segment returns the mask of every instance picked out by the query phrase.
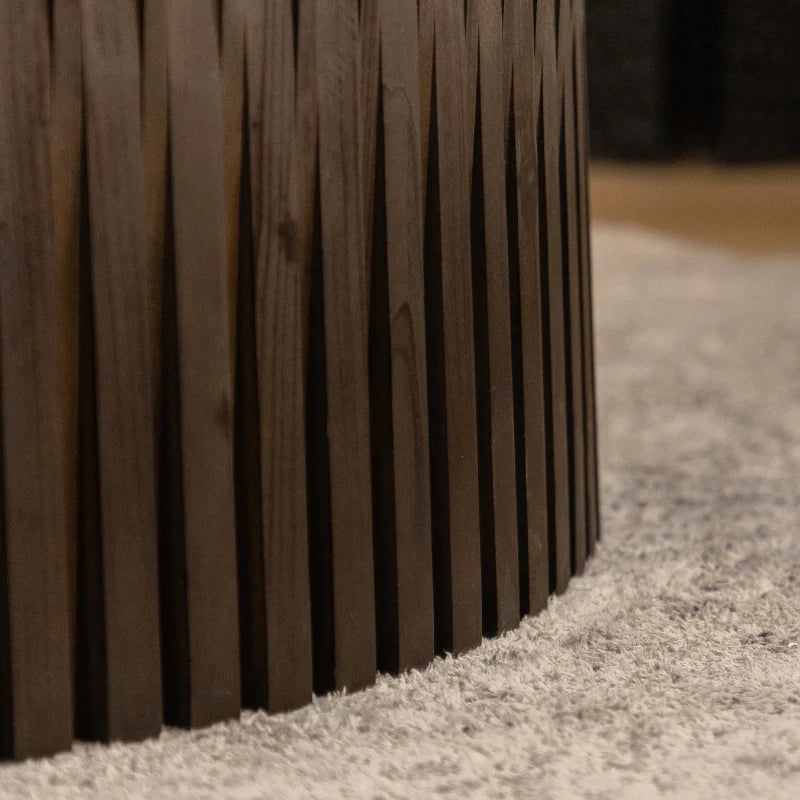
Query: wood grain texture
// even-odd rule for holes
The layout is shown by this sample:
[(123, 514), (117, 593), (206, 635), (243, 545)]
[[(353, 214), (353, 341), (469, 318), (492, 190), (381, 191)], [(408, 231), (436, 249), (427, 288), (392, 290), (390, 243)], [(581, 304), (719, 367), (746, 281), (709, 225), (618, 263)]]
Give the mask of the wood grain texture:
[(297, 236), (297, 206), (298, 140), (295, 124), (295, 79), (292, 4), (287, 0), (265, 4), (263, 87), (264, 116), (251, 140), (251, 148), (259, 148), (262, 168), (260, 191), (264, 203), (260, 229), (254, 230), (255, 304), (259, 402), (261, 475), (267, 654), (268, 707), (276, 711), (296, 707), (310, 699), (312, 678), (310, 609), (306, 507), (305, 417), (306, 287), (308, 282), (306, 254), (299, 250)]
[[(588, 205), (585, 22), (582, 0), (73, 0), (0, 0), (0, 566), (0, 755), (24, 755), (66, 747), (72, 724), (79, 739), (131, 739), (157, 734), (162, 721), (192, 727), (234, 716), (240, 707), (288, 710), (337, 687), (353, 690), (373, 683), (377, 669), (394, 673), (428, 664), (435, 652), (463, 652), (541, 608), (583, 565), (599, 534)], [(54, 591), (30, 594), (42, 581)]]
[(556, 41), (557, 31), (554, 3), (549, 0), (538, 0), (534, 52), (534, 74), (541, 74), (543, 99), (544, 187), (546, 210), (547, 265), (546, 279), (547, 289), (546, 295), (549, 345), (549, 362), (553, 490), (551, 534), (551, 588), (560, 593), (566, 590), (571, 568), (570, 467), (568, 437), (567, 359), (564, 305), (564, 250), (561, 213), (561, 171), (560, 164), (561, 126), (563, 119), (563, 100), (560, 91)]
[[(176, 569), (183, 572), (188, 649), (185, 661), (165, 670), (189, 692), (188, 708), (182, 707), (175, 721), (185, 725), (199, 726), (238, 715), (240, 700), (238, 609), (235, 554), (235, 507), (233, 477), (233, 410), (229, 340), (222, 129), (221, 86), (217, 48), (218, 31), (213, 1), (174, 0), (168, 8), (168, 48), (171, 196), (174, 233), (174, 268), (181, 454), (179, 493), (182, 501), (183, 530), (161, 530), (161, 537), (182, 537), (184, 563)], [(180, 605), (162, 609), (162, 615), (179, 612)]]
[(516, 273), (519, 285), (524, 417), (524, 447), (527, 523), (526, 527), (528, 608), (532, 614), (546, 607), (549, 591), (549, 531), (550, 527), (549, 474), (552, 465), (548, 462), (547, 427), (549, 377), (546, 373), (542, 281), (542, 273), (548, 266), (543, 261), (541, 243), (546, 234), (540, 225), (544, 203), (543, 178), (539, 166), (542, 161), (538, 134), (543, 124), (540, 113), (542, 99), (541, 75), (534, 70), (534, 30), (528, 22), (533, 16), (533, 0), (520, 0), (515, 7), (513, 26), (513, 94), (514, 110), (512, 131), (515, 155), (517, 223)]
[(479, 644), (482, 630), (480, 554), (474, 347), (472, 316), (469, 189), (470, 179), (465, 114), (467, 106), (465, 21), (462, 5), (444, 0), (435, 0), (435, 54), (436, 134), (437, 138), (438, 206), (440, 241), (444, 385), (431, 384), (430, 392), (444, 392), (448, 506), (445, 518), (434, 519), (433, 537), (446, 540), (439, 549), (441, 562), (433, 579), (446, 587), (437, 600), (443, 621), (437, 634), (437, 648), (460, 652)]
[(358, 140), (361, 126), (360, 93), (360, 53), (358, 3), (353, 0), (319, 0), (317, 7), (317, 63), (319, 114), (319, 143), (325, 330), (332, 541), (335, 685), (356, 689), (374, 681), (376, 663), (369, 427), (368, 350), (368, 278), (364, 260), (364, 229), (362, 199), (362, 151)]
[(84, 129), (81, 40), (81, 6), (69, 0), (54, 0), (52, 7), (51, 30), (51, 123), (50, 138), (52, 167), (54, 244), (62, 307), (63, 382), (62, 386), (65, 405), (65, 468), (66, 520), (68, 527), (68, 544), (67, 567), (70, 603), (70, 640), (73, 673), (75, 666), (75, 641), (77, 589), (77, 540), (78, 506), (77, 478), (78, 460), (79, 332), (80, 236), (82, 207), (82, 172)]
[(0, 80), (0, 375), (0, 464), (2, 468), (2, 521), (0, 529), (0, 757), (24, 758), (45, 755), (69, 746), (72, 733), (67, 555), (69, 533), (64, 388), (63, 336), (72, 337), (73, 330), (65, 327), (63, 273), (55, 255), (50, 140), (50, 62), (47, 6), (45, 2), (0, 1), (0, 74), (15, 78)]
[(145, 202), (140, 125), (140, 80), (136, 9), (132, 1), (110, 4), (97, 0), (82, 0), (82, 22), (91, 256), (91, 299), (96, 371), (96, 416), (99, 471), (100, 539), (90, 561), (94, 574), (86, 578), (99, 584), (101, 607), (84, 605), (84, 613), (95, 616), (88, 648), (103, 655), (97, 673), (87, 672), (82, 679), (103, 688), (98, 706), (90, 709), (85, 735), (107, 739), (135, 739), (157, 734), (161, 723), (161, 679), (158, 610), (156, 503), (153, 413), (154, 405), (151, 333), (153, 329), (148, 285)]
[(586, 464), (584, 417), (584, 378), (582, 292), (582, 273), (580, 261), (576, 144), (574, 34), (572, 2), (561, 4), (558, 49), (559, 92), (563, 106), (561, 154), (561, 211), (565, 290), (564, 303), (566, 323), (568, 370), (567, 380), (568, 396), (569, 436), (568, 440), (571, 463), (570, 492), (572, 534), (571, 560), (572, 572), (580, 574), (584, 571), (586, 556)]
[[(387, 490), (390, 494), (384, 518), (375, 517), (377, 609), (382, 614), (394, 609), (383, 624), (387, 641), (378, 643), (378, 653), (392, 651), (379, 666), (396, 672), (424, 665), (433, 657), (434, 639), (430, 491), (423, 257), (423, 202), (421, 175), (420, 111), (418, 97), (419, 71), (416, 6), (413, 0), (397, 2), (381, 2), (381, 101), (379, 106), (376, 186), (382, 184), (383, 191), (375, 193), (376, 217), (382, 215), (385, 286), (385, 318), (390, 395), (380, 412), (387, 418), (388, 448), (383, 452), (373, 452), (373, 459), (383, 459), (389, 471)], [(380, 602), (382, 586), (397, 595)], [(378, 553), (386, 554), (385, 570), (378, 571)], [(379, 255), (373, 247), (373, 279)]]
[[(479, 213), (483, 220), (472, 219), (473, 241), (478, 228), (483, 227), (479, 253), (473, 246), (473, 275), (480, 273), (483, 298), (474, 301), (485, 305), (486, 343), (486, 363), (478, 364), (479, 416), (481, 399), (481, 372), (485, 377), (487, 411), (479, 437), (487, 439), (488, 475), (485, 507), (482, 511), (482, 538), (490, 541), (484, 561), (483, 579), (485, 584), (490, 571), (494, 592), (489, 604), (484, 585), (484, 617), (489, 611), (492, 620), (484, 619), (484, 629), (492, 632), (509, 630), (519, 622), (519, 580), (514, 411), (506, 191), (506, 170), (503, 32), (501, 8), (494, 0), (481, 0), (477, 5), (479, 48), (478, 86), (479, 109), (475, 119), (476, 147), (473, 199), (482, 194)], [(481, 193), (477, 193), (475, 183), (480, 179)]]
[(596, 394), (594, 368), (595, 364), (592, 302), (589, 197), (588, 185), (589, 155), (588, 89), (585, 8), (584, 0), (574, 0), (575, 74), (576, 138), (576, 157), (578, 172), (578, 204), (580, 224), (579, 238), (582, 294), (581, 304), (583, 319), (583, 367), (584, 371), (586, 470), (587, 555), (593, 554), (600, 532), (599, 486), (596, 420)]

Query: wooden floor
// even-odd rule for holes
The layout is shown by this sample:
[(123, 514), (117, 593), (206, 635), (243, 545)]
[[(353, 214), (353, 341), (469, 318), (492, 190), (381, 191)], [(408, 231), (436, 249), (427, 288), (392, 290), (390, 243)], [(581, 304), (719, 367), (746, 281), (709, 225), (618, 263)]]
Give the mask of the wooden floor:
[(694, 161), (660, 165), (593, 162), (591, 174), (591, 206), (594, 221), (636, 224), (716, 244), (748, 250), (800, 253), (800, 164), (786, 165), (734, 167)]

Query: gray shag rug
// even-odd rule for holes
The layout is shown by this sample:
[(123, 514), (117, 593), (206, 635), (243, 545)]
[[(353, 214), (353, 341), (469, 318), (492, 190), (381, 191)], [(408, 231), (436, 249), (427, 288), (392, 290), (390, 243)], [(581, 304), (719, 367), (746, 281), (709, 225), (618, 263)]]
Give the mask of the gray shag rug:
[(240, 721), (190, 733), (168, 730), (157, 740), (130, 746), (80, 745), (55, 759), (0, 767), (0, 796), (18, 798), (399, 798), (788, 798), (800, 795), (800, 260), (744, 258), (630, 230), (599, 228), (594, 237), (604, 536), (594, 560), (563, 596), (552, 599), (547, 612), (462, 658), (439, 660), (425, 671), (379, 681), (376, 687), (357, 695), (325, 697), (290, 715), (244, 714)]

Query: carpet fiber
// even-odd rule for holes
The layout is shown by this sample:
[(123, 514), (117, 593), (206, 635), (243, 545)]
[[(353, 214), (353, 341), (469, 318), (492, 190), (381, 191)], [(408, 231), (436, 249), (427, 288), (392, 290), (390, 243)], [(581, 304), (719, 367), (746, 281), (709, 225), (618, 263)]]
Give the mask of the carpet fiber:
[(800, 790), (800, 260), (745, 258), (628, 230), (598, 229), (594, 234), (604, 538), (587, 571), (537, 619), (459, 659), (439, 660), (425, 672), (380, 680), (375, 688), (357, 695), (325, 697), (291, 715), (244, 714), (241, 721), (194, 733), (167, 731), (158, 740), (132, 746), (80, 746), (54, 759), (0, 768), (0, 796), (46, 798), (431, 798), (797, 798)]

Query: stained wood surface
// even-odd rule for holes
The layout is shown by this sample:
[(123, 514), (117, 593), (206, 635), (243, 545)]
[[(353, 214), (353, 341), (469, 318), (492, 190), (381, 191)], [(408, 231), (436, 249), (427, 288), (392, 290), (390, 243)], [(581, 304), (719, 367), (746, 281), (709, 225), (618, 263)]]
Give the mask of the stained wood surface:
[[(373, 402), (373, 434), (379, 416), (386, 436), (373, 441), (373, 468), (375, 516), (376, 611), (379, 615), (378, 642), (379, 668), (397, 671), (423, 666), (433, 657), (434, 631), (428, 419), (423, 258), (423, 225), (424, 209), (418, 92), (419, 78), (416, 6), (413, 0), (381, 3), (380, 97), (377, 112), (374, 207), (372, 261), (373, 287), (379, 286), (380, 298), (373, 297), (373, 314), (379, 310), (378, 331), (373, 333), (373, 348), (379, 339), (384, 380), (381, 391)], [(383, 466), (376, 475), (376, 460)]]
[[(88, 633), (84, 643), (85, 669), (78, 669), (88, 695), (81, 735), (111, 739), (134, 739), (156, 734), (161, 724), (161, 674), (158, 611), (156, 480), (154, 445), (154, 398), (151, 336), (153, 327), (146, 244), (146, 216), (140, 125), (140, 61), (135, 10), (132, 4), (82, 0), (82, 25), (86, 115), (86, 167), (88, 172), (90, 252), (91, 269), (86, 312), (91, 313), (90, 336), (82, 341), (82, 349), (94, 345), (95, 397), (84, 400), (96, 408), (98, 536), (84, 529), (83, 620)], [(84, 518), (92, 518), (95, 503), (84, 510)], [(89, 488), (83, 502), (92, 499)]]
[(327, 433), (329, 441), (335, 685), (356, 689), (375, 680), (375, 626), (368, 376), (368, 273), (365, 262), (363, 236), (361, 119), (359, 103), (361, 79), (358, 4), (355, 0), (319, 0), (317, 12), (317, 93), (319, 105), (319, 159), (322, 237), (322, 270), (326, 351)]
[[(473, 241), (479, 242), (480, 254), (473, 248), (473, 275), (480, 274), (482, 280), (473, 282), (486, 296), (475, 299), (476, 305), (485, 303), (486, 357), (478, 367), (478, 402), (486, 401), (488, 414), (482, 421), (481, 437), (488, 441), (486, 459), (482, 464), (488, 474), (482, 477), (489, 485), (481, 489), (486, 508), (482, 508), (482, 533), (484, 556), (483, 580), (495, 587), (487, 604), (487, 591), (484, 585), (484, 630), (493, 633), (515, 628), (520, 616), (515, 440), (508, 236), (506, 197), (505, 92), (504, 80), (503, 23), (500, 6), (490, 0), (482, 0), (477, 5), (479, 48), (479, 69), (477, 90), (479, 105), (475, 127), (476, 134), (473, 181)], [(475, 181), (480, 181), (481, 191), (476, 190)], [(483, 236), (475, 236), (482, 227)]]
[(3, 518), (0, 528), (0, 755), (49, 753), (79, 739), (140, 738), (158, 733), (161, 724), (200, 725), (236, 716), (241, 707), (289, 710), (328, 690), (369, 686), (378, 670), (396, 673), (428, 664), (436, 652), (462, 652), (538, 610), (582, 568), (599, 535), (587, 175), (585, 20), (581, 0), (371, 0), (123, 0), (119, 3), (0, 0), (0, 361), (0, 466)]
[(0, 757), (30, 758), (68, 747), (72, 736), (67, 544), (70, 536), (65, 405), (72, 415), (75, 404), (63, 392), (75, 388), (74, 376), (64, 374), (62, 340), (72, 336), (65, 301), (65, 276), (55, 256), (50, 139), (50, 55), (46, 4), (4, 0), (0, 5), (0, 73), (15, 78), (0, 81), (0, 356), (1, 388), (0, 462), (3, 470), (0, 539)]
[[(169, 487), (181, 495), (183, 529), (162, 529), (161, 536), (182, 539), (183, 552), (175, 569), (183, 586), (171, 588), (185, 592), (185, 618), (177, 624), (187, 625), (188, 652), (171, 665), (165, 665), (165, 679), (175, 680), (188, 694), (188, 707), (179, 708), (175, 721), (195, 727), (237, 715), (240, 702), (238, 615), (235, 551), (235, 508), (233, 478), (233, 411), (227, 293), (228, 287), (222, 144), (221, 81), (217, 51), (218, 35), (215, 3), (177, 0), (168, 6), (169, 152), (174, 259), (175, 309), (181, 462), (177, 485)], [(162, 609), (162, 616), (180, 612), (181, 603)]]
[(570, 497), (569, 413), (567, 389), (567, 332), (565, 316), (565, 240), (563, 228), (567, 222), (562, 217), (561, 147), (563, 115), (563, 99), (560, 95), (560, 74), (555, 4), (546, 0), (538, 0), (534, 68), (535, 74), (540, 71), (542, 83), (543, 141), (543, 164), (540, 158), (540, 171), (544, 171), (547, 264), (546, 277), (546, 326), (549, 343), (549, 402), (552, 491), (551, 507), (552, 512), (550, 548), (551, 568), (551, 588), (559, 593), (565, 591), (570, 576), (572, 539)]
[(533, 613), (544, 608), (549, 594), (550, 530), (554, 523), (552, 511), (552, 453), (548, 445), (550, 376), (546, 368), (550, 354), (546, 352), (546, 317), (543, 311), (546, 262), (546, 242), (544, 178), (540, 168), (544, 161), (542, 149), (543, 130), (541, 77), (534, 65), (534, 29), (524, 21), (532, 19), (535, 0), (519, 0), (512, 23), (513, 71), (513, 122), (510, 126), (509, 160), (513, 158), (517, 179), (508, 188), (516, 205), (516, 247), (511, 240), (512, 282), (519, 287), (519, 331), (521, 354), (526, 515), (522, 549), (527, 557), (522, 573), (526, 579), (523, 589), (523, 606)]
[(266, 4), (262, 41), (251, 43), (265, 54), (260, 85), (251, 85), (249, 90), (262, 96), (264, 117), (254, 120), (250, 148), (259, 151), (260, 175), (251, 174), (251, 190), (260, 197), (261, 214), (259, 227), (254, 229), (254, 304), (259, 402), (263, 553), (265, 597), (267, 707), (281, 711), (308, 702), (312, 689), (311, 630), (306, 509), (305, 410), (306, 294), (309, 254), (298, 242), (298, 133), (295, 128), (295, 66), (291, 2), (284, 0)]
[(437, 611), (437, 648), (459, 652), (479, 644), (482, 631), (479, 494), (478, 487), (476, 406), (470, 233), (469, 176), (468, 163), (467, 107), (466, 60), (464, 7), (444, 0), (436, 0), (434, 17), (435, 37), (435, 124), (436, 176), (430, 176), (431, 165), (429, 157), (429, 180), (437, 182), (438, 207), (429, 209), (429, 215), (437, 215), (437, 253), (440, 272), (436, 277), (441, 304), (434, 313), (441, 317), (442, 339), (441, 375), (429, 383), (432, 392), (444, 392), (444, 419), (431, 419), (431, 426), (443, 427), (447, 437), (433, 445), (446, 451), (438, 470), (446, 470), (440, 512), (433, 524), (433, 537), (438, 541), (434, 580), (438, 584)]

